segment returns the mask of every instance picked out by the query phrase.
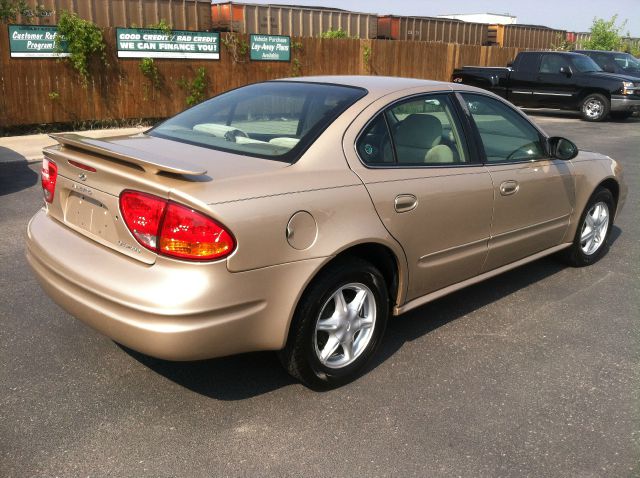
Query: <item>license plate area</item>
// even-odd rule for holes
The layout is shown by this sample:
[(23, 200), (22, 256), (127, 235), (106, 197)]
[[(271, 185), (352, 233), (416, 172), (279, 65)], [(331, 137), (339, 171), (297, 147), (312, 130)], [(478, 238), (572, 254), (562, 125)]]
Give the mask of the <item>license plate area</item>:
[(65, 223), (68, 227), (92, 240), (117, 252), (150, 265), (156, 262), (156, 254), (141, 246), (132, 235), (120, 216), (118, 197), (107, 193), (88, 184), (77, 182), (63, 176), (59, 176), (54, 201), (48, 207), (48, 214)]
[(94, 198), (84, 196), (84, 195), (72, 191), (67, 199), (66, 208), (66, 222), (91, 233), (99, 236), (110, 242), (115, 243), (118, 239), (112, 214), (104, 204)]

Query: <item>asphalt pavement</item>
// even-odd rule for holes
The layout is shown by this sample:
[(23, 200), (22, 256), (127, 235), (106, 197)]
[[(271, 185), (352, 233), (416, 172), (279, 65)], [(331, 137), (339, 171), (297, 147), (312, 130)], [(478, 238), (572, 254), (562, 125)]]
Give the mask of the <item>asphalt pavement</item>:
[(598, 124), (582, 122), (573, 115), (536, 112), (532, 117), (550, 133), (573, 139), (579, 147), (605, 153), (623, 162), (630, 194), (613, 232), (611, 251), (595, 266), (572, 270), (548, 257), (432, 303), (391, 321), (380, 355), (363, 378), (340, 389), (323, 393), (311, 392), (287, 376), (272, 353), (258, 353), (194, 363), (163, 362), (126, 350), (80, 323), (53, 303), (39, 288), (24, 259), (25, 224), (42, 203), (36, 165), (22, 160), (0, 165), (0, 477), (75, 476), (196, 477), (225, 476), (381, 476), (467, 477), (498, 476), (617, 477), (640, 476), (640, 231), (638, 186), (640, 182), (640, 119)]

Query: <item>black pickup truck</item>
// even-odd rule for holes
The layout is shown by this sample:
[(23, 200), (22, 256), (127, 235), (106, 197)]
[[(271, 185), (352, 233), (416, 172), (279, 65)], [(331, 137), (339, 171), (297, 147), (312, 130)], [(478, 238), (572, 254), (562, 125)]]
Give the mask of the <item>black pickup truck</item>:
[(640, 81), (636, 78), (624, 75), (604, 72), (590, 57), (578, 53), (544, 51), (540, 52), (520, 52), (510, 67), (464, 67), (453, 71), (452, 82), (467, 84), (487, 89), (503, 97), (518, 106), (533, 108), (554, 108), (580, 111), (586, 121), (602, 121), (610, 115), (615, 119), (623, 119), (632, 115), (633, 111), (640, 111)]

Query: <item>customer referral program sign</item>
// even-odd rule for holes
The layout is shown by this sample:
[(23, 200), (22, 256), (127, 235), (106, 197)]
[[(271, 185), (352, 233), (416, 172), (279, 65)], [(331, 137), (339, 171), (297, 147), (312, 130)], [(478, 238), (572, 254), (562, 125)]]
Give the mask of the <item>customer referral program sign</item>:
[(218, 60), (220, 56), (220, 36), (218, 32), (209, 32), (174, 30), (169, 33), (163, 30), (149, 29), (116, 28), (117, 55), (121, 58), (170, 58), (179, 59), (183, 58), (196, 59), (211, 59)]
[(69, 56), (66, 43), (62, 41), (60, 46), (62, 51), (57, 52), (55, 48), (55, 38), (58, 36), (57, 27), (53, 26), (23, 25), (9, 25), (8, 29), (9, 37), (10, 54), (11, 58), (53, 58)]

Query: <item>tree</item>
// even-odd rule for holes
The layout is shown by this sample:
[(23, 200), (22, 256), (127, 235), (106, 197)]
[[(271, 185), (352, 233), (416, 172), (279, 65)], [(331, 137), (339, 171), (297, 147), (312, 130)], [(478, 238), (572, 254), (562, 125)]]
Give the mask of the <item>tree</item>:
[(333, 30), (334, 29), (330, 29), (320, 34), (320, 37), (326, 39), (336, 39), (349, 38), (349, 36), (347, 32), (341, 29)]
[(628, 20), (623, 21), (621, 25), (616, 26), (617, 15), (614, 15), (609, 21), (601, 18), (595, 18), (590, 29), (591, 35), (590, 39), (583, 43), (583, 48), (593, 50), (619, 51), (622, 47), (622, 38), (621, 33)]

